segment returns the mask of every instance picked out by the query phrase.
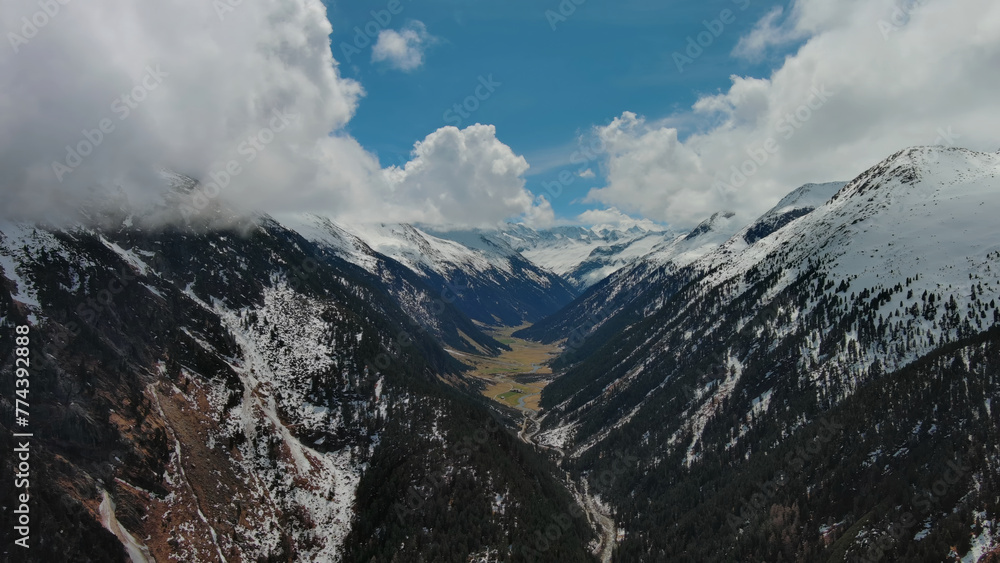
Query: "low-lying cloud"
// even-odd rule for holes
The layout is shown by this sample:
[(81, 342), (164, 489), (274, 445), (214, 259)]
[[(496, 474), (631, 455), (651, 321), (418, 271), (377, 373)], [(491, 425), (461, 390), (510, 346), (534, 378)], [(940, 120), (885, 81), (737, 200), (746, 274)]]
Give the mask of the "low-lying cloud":
[[(522, 188), (526, 163), (496, 139), (493, 127), (443, 128), (416, 145), (413, 161), (403, 169), (384, 170), (375, 156), (344, 131), (365, 94), (360, 83), (342, 76), (330, 50), (331, 25), (321, 0), (280, 0), (273, 2), (178, 0), (136, 3), (128, 0), (52, 1), (58, 12), (47, 14), (36, 0), (4, 0), (0, 23), (8, 41), (0, 55), (0, 177), (6, 214), (34, 220), (94, 203), (94, 188), (125, 196), (137, 207), (161, 203), (168, 184), (164, 170), (203, 181), (199, 195), (242, 211), (292, 212), (305, 211), (391, 221), (416, 219), (454, 223), (491, 222), (533, 211), (533, 197)], [(408, 50), (401, 59), (387, 42), (382, 42), (388, 58), (407, 68), (418, 62)], [(458, 157), (458, 164), (440, 160)]]

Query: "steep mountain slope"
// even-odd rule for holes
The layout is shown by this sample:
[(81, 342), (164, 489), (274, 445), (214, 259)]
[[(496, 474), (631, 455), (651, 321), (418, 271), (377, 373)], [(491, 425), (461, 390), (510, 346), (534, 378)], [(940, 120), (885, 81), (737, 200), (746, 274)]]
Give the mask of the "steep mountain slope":
[(713, 250), (730, 238), (737, 229), (735, 214), (728, 212), (720, 212), (707, 219), (687, 234), (665, 241), (660, 241), (639, 259), (596, 284), (565, 308), (531, 327), (514, 334), (519, 337), (551, 343), (565, 338), (575, 342), (596, 330), (602, 329), (609, 336), (622, 327), (621, 322), (607, 324), (609, 320), (616, 317), (623, 319), (629, 318), (649, 305), (656, 291), (669, 292), (686, 283), (683, 277), (676, 275), (679, 269)]
[[(626, 535), (617, 556), (620, 561), (843, 560), (870, 553), (873, 542), (921, 498), (936, 493), (933, 505), (891, 542), (876, 543), (879, 558), (903, 561), (941, 561), (951, 546), (974, 562), (973, 544), (996, 547), (995, 515), (1000, 498), (995, 479), (1000, 463), (999, 420), (990, 407), (1000, 392), (993, 352), (997, 347), (1000, 229), (991, 217), (1000, 212), (1000, 156), (957, 149), (917, 148), (898, 153), (858, 177), (813, 211), (786, 222), (767, 215), (710, 253), (659, 280), (631, 310), (611, 314), (605, 325), (617, 324), (613, 335), (594, 330), (574, 348), (591, 352), (565, 361), (584, 359), (543, 391), (543, 406), (548, 409), (540, 441), (564, 448), (568, 466), (596, 487), (601, 474), (615, 476), (601, 493)], [(934, 487), (947, 462), (961, 457), (962, 474), (949, 473), (950, 493)], [(609, 451), (639, 458), (639, 463), (619, 469)]]
[(561, 278), (532, 264), (508, 245), (470, 232), (459, 241), (444, 239), (407, 224), (336, 225), (322, 218), (306, 216), (282, 219), (287, 225), (306, 234), (308, 238), (332, 246), (340, 256), (375, 273), (382, 267), (373, 254), (387, 256), (417, 274), (426, 284), (470, 318), (483, 324), (517, 326), (527, 322), (534, 322), (558, 310), (575, 297), (575, 290)]
[[(0, 487), (5, 561), (122, 561), (146, 557), (161, 561), (255, 561), (426, 560), (462, 562), (515, 545), (534, 545), (532, 534), (575, 504), (552, 475), (551, 465), (515, 439), (503, 424), (505, 415), (441, 382), (458, 382), (459, 365), (441, 348), (433, 332), (422, 329), (370, 275), (268, 219), (221, 228), (139, 229), (126, 213), (102, 219), (103, 228), (78, 226), (67, 229), (4, 223), (0, 233), (0, 369), (14, 374), (14, 326), (30, 327), (31, 552), (13, 545), (13, 488)], [(585, 522), (573, 519), (550, 544), (551, 553), (567, 560), (589, 560), (585, 546), (593, 534)], [(14, 419), (15, 378), (0, 380), (0, 444), (10, 452), (16, 447)], [(4, 456), (1, 470), (13, 476), (15, 459)], [(527, 560), (520, 551), (511, 560)]]
[[(734, 213), (720, 212), (705, 220), (690, 232), (671, 241), (658, 244), (652, 251), (591, 289), (564, 309), (529, 328), (519, 332), (516, 336), (547, 342), (555, 342), (565, 338), (577, 342), (595, 331), (601, 331), (596, 341), (609, 338), (626, 325), (652, 313), (672, 294), (691, 281), (694, 270), (687, 267), (735, 238), (754, 242), (808, 213), (831, 198), (845, 183), (806, 184), (792, 192), (752, 224), (741, 229)], [(574, 361), (593, 351), (592, 347), (576, 350), (577, 346), (572, 346), (561, 362)]]
[(425, 276), (411, 264), (405, 265), (376, 251), (361, 239), (328, 219), (313, 215), (299, 215), (280, 218), (280, 223), (318, 246), (321, 252), (335, 256), (357, 266), (359, 276), (370, 278), (371, 285), (384, 288), (415, 323), (432, 333), (436, 338), (454, 350), (471, 353), (479, 352), (496, 353), (506, 347), (481, 331), (479, 327), (458, 308), (459, 290), (446, 278)]
[(763, 215), (750, 226), (743, 235), (743, 239), (747, 244), (752, 244), (778, 230), (798, 218), (806, 215), (826, 203), (845, 186), (847, 182), (833, 182), (821, 184), (807, 184), (795, 190), (785, 197), (773, 208)]

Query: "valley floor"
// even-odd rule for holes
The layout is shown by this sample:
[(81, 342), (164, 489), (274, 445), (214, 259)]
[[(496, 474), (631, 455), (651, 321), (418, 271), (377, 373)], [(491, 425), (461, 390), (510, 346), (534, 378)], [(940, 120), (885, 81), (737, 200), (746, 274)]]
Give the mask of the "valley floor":
[(517, 327), (504, 327), (486, 331), (490, 336), (512, 348), (495, 358), (484, 354), (469, 354), (448, 350), (454, 357), (473, 368), (468, 375), (484, 383), (483, 395), (507, 406), (516, 408), (529, 414), (538, 412), (541, 391), (551, 381), (553, 373), (546, 363), (557, 356), (559, 352), (559, 346), (542, 344), (512, 337), (512, 333), (531, 325), (525, 325)]
[[(519, 327), (505, 327), (486, 332), (512, 349), (496, 357), (466, 354), (455, 351), (448, 351), (459, 360), (474, 367), (468, 374), (484, 383), (483, 395), (507, 406), (521, 410), (525, 415), (519, 436), (521, 440), (540, 448), (552, 450), (557, 464), (561, 464), (564, 453), (561, 449), (538, 444), (534, 438), (540, 429), (539, 404), (541, 391), (556, 377), (546, 363), (557, 356), (561, 350), (559, 346), (536, 343), (511, 336), (514, 332), (531, 326), (527, 324)], [(599, 538), (589, 549), (604, 563), (610, 562), (615, 542), (616, 529), (613, 521), (589, 493), (586, 480), (575, 482), (567, 472), (563, 483), (586, 513), (591, 526), (598, 532)]]

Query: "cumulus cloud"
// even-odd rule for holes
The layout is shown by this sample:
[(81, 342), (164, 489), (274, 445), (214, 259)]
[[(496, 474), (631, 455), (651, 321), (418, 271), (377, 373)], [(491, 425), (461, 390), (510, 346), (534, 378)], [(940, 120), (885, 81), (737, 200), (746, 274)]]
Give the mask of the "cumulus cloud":
[(452, 126), (444, 126), (416, 144), (410, 161), (403, 167), (391, 167), (385, 171), (390, 190), (386, 197), (392, 215), (407, 221), (462, 226), (485, 226), (498, 223), (505, 218), (526, 215), (538, 221), (551, 214), (551, 207), (543, 198), (536, 203), (535, 198), (525, 187), (524, 175), (529, 166), (526, 160), (497, 139), (495, 126), (476, 124), (461, 130)]
[(395, 69), (407, 72), (417, 69), (424, 64), (424, 52), (427, 46), (433, 42), (434, 38), (428, 33), (424, 24), (419, 21), (412, 21), (399, 31), (386, 29), (380, 32), (372, 53), (372, 62), (385, 62)]
[[(35, 0), (5, 0), (0, 26), (16, 35), (0, 54), (0, 175), (5, 213), (31, 219), (49, 218), (58, 204), (68, 213), (95, 203), (96, 194), (125, 195), (136, 207), (162, 203), (167, 189), (180, 173), (202, 182), (192, 195), (165, 206), (167, 219), (221, 204), (242, 211), (281, 214), (308, 211), (356, 220), (403, 221), (464, 225), (494, 223), (510, 217), (529, 216), (541, 222), (551, 215), (551, 207), (524, 189), (525, 160), (497, 139), (494, 127), (440, 128), (415, 145), (411, 163), (383, 170), (377, 157), (344, 131), (364, 93), (359, 83), (341, 76), (330, 50), (331, 25), (321, 0), (281, 0), (261, 4), (172, 0), (156, 3), (107, 0), (61, 5), (59, 13), (24, 31), (23, 18), (44, 20)], [(415, 62), (410, 47), (427, 42), (422, 23), (401, 31), (405, 50), (397, 52), (387, 38), (378, 50), (408, 69)]]
[(670, 117), (675, 122), (700, 121), (705, 126), (685, 138), (673, 127), (626, 112), (609, 125), (594, 130), (606, 145), (606, 186), (591, 191), (586, 199), (682, 227), (694, 225), (715, 211), (729, 208), (750, 220), (802, 183), (849, 179), (903, 147), (949, 142), (977, 150), (996, 150), (1000, 118), (1000, 75), (992, 71), (1000, 66), (1000, 4), (987, 0), (912, 3), (906, 10), (891, 0), (854, 0), (833, 4), (820, 0), (795, 0), (790, 17), (779, 23), (776, 13), (768, 14), (743, 44), (747, 53), (783, 42), (789, 37), (801, 37), (804, 43), (767, 78), (732, 76), (732, 85), (724, 92), (703, 96), (686, 114)]
[[(0, 51), (0, 177), (8, 210), (17, 209), (30, 215), (60, 202), (77, 206), (80, 193), (94, 185), (119, 186), (130, 199), (140, 203), (158, 197), (164, 186), (157, 170), (165, 169), (203, 179), (226, 172), (226, 163), (235, 162), (242, 168), (219, 195), (259, 206), (311, 199), (320, 192), (334, 204), (353, 186), (367, 182), (365, 165), (356, 163), (359, 149), (347, 139), (327, 136), (349, 122), (364, 91), (358, 83), (341, 77), (329, 48), (330, 24), (321, 0), (285, 0), (263, 3), (246, 2), (230, 8), (227, 3), (186, 0), (135, 3), (128, 0), (105, 0), (59, 5), (59, 12), (46, 19), (34, 0), (5, 0), (0, 22), (11, 45)], [(335, 184), (321, 186), (316, 180), (329, 174), (331, 163), (347, 165)], [(25, 26), (23, 17), (37, 25)]]

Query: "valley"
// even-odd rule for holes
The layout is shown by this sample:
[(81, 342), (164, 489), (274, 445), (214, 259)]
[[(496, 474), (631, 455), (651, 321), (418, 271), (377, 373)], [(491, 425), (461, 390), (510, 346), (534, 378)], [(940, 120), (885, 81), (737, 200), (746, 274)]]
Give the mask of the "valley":
[(263, 2), (0, 0), (10, 48), (0, 53), (0, 468), (0, 563), (1000, 563), (1000, 238), (1000, 0), (807, 0), (456, 2), (273, 0)]
[(507, 406), (515, 408), (529, 414), (538, 412), (541, 392), (552, 379), (553, 374), (547, 363), (559, 355), (560, 349), (558, 345), (533, 342), (511, 336), (516, 331), (529, 328), (530, 323), (515, 327), (504, 327), (484, 330), (488, 335), (510, 348), (500, 352), (499, 356), (490, 356), (482, 353), (474, 354), (448, 350), (450, 354), (458, 360), (472, 367), (466, 374), (484, 385), (482, 395)]
[[(510, 348), (495, 357), (449, 351), (455, 358), (474, 367), (465, 373), (486, 385), (481, 392), (484, 396), (508, 407), (516, 408), (524, 414), (517, 436), (521, 441), (551, 455), (554, 462), (561, 467), (565, 452), (560, 448), (536, 442), (536, 437), (544, 421), (544, 415), (539, 416), (541, 395), (545, 387), (557, 376), (547, 364), (559, 355), (562, 349), (559, 345), (534, 342), (511, 336), (514, 332), (530, 328), (530, 323), (515, 327), (504, 327), (485, 330), (487, 334)], [(589, 525), (599, 532), (598, 538), (588, 546), (593, 554), (603, 563), (611, 563), (616, 539), (616, 529), (612, 515), (592, 494), (587, 479), (575, 479), (570, 473), (560, 468), (559, 473), (562, 477), (563, 483), (585, 514)]]

